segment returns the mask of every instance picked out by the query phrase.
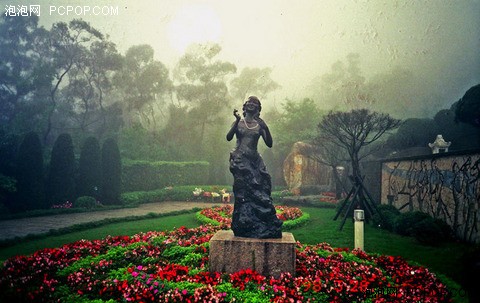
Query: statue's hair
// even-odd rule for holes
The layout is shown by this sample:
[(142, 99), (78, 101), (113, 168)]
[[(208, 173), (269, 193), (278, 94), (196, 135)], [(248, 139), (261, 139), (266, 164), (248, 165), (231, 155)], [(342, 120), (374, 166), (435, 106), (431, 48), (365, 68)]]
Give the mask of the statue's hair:
[(257, 117), (259, 117), (262, 108), (260, 100), (255, 96), (249, 96), (247, 100), (244, 103), (242, 108), (243, 112), (243, 116), (245, 116), (245, 106), (248, 101), (251, 101), (257, 104), (259, 108), (259, 109)]

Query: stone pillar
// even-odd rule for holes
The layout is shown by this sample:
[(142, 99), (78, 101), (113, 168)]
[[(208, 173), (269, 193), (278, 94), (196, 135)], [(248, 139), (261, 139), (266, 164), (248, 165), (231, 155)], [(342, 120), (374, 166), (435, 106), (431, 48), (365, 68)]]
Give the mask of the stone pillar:
[(282, 272), (290, 272), (293, 276), (295, 273), (295, 264), (296, 260), (295, 249), (296, 242), (292, 234), (284, 232), (282, 234), (282, 238), (274, 239), (260, 239), (239, 237), (235, 237), (232, 230), (221, 230), (216, 233), (210, 241), (209, 263), (210, 271), (215, 272), (233, 273), (243, 269), (251, 269), (265, 276), (272, 276), (278, 278)]

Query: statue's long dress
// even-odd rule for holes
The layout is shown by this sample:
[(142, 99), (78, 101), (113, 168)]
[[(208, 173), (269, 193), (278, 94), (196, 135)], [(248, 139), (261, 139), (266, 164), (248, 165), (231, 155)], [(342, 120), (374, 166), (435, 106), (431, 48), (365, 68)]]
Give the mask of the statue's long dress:
[(281, 227), (283, 222), (276, 215), (276, 211), (271, 199), (271, 178), (268, 172), (261, 156), (257, 151), (257, 144), (260, 137), (259, 126), (249, 128), (248, 129), (242, 121), (238, 125), (236, 134), (237, 138), (237, 145), (230, 155), (230, 170), (233, 175), (234, 179), (233, 189), (235, 200), (232, 222), (232, 229), (235, 236), (253, 238), (281, 238), (282, 234)]

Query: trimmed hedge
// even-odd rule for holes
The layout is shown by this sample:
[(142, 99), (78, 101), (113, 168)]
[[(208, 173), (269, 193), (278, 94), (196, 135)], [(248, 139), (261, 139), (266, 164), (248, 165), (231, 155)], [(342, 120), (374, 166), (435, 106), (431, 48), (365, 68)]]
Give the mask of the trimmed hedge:
[(282, 226), (282, 230), (287, 231), (285, 230), (290, 230), (298, 227), (304, 224), (310, 220), (310, 216), (308, 213), (304, 212), (303, 212), (302, 216), (296, 219), (284, 221)]
[(375, 226), (391, 231), (404, 236), (410, 236), (415, 238), (419, 242), (426, 245), (435, 246), (447, 240), (451, 240), (453, 236), (452, 229), (447, 223), (440, 219), (434, 219), (429, 214), (418, 211), (415, 211), (402, 213), (392, 205), (381, 205), (377, 207), (382, 216), (381, 218), (379, 214), (375, 214), (372, 219)]
[[(139, 191), (123, 193), (121, 196), (121, 202), (125, 205), (136, 205), (146, 203), (166, 201), (189, 201), (194, 200), (193, 192), (197, 187), (201, 187), (205, 191), (210, 191), (217, 192), (222, 189), (226, 189), (228, 192), (232, 192), (232, 186), (210, 186), (188, 185), (183, 186), (176, 186), (171, 188), (167, 187), (168, 188), (159, 189), (151, 191)], [(199, 201), (206, 201), (202, 198), (199, 198)]]
[[(310, 220), (310, 215), (306, 212), (302, 212), (302, 216), (296, 219), (283, 221), (282, 230), (285, 231), (291, 230), (295, 228), (299, 227), (303, 225)], [(196, 214), (196, 219), (202, 224), (210, 224), (215, 226), (219, 226), (220, 224), (219, 222), (213, 219), (207, 217), (200, 212), (202, 211), (197, 211)]]
[(417, 224), (423, 220), (430, 218), (428, 214), (418, 211), (413, 211), (411, 212), (402, 213), (395, 219), (394, 226), (394, 231), (399, 234), (405, 236), (413, 236), (415, 227), (416, 223)]
[(17, 152), (16, 166), (16, 197), (6, 206), (13, 212), (19, 212), (36, 209), (46, 208), (44, 176), (44, 167), (42, 146), (38, 134), (34, 132), (26, 134)]
[(145, 191), (149, 191), (161, 189), (170, 186), (174, 186), (190, 184), (205, 185), (209, 178), (209, 163), (205, 161), (187, 162), (173, 162), (163, 161), (153, 162), (137, 160), (123, 160), (123, 192)]
[(290, 206), (316, 207), (319, 208), (336, 208), (338, 203), (328, 202), (321, 201), (322, 195), (297, 196), (293, 196), (277, 197), (272, 193), (272, 197), (275, 204)]
[(201, 211), (197, 211), (195, 215), (198, 222), (199, 220), (200, 224), (207, 225), (219, 226), (220, 224), (221, 223), (213, 219), (211, 219), (202, 214), (201, 215)]
[(380, 227), (389, 231), (393, 232), (396, 218), (400, 215), (400, 211), (395, 207), (396, 206), (383, 204), (377, 206), (377, 211), (378, 209), (379, 213), (375, 213), (372, 218), (373, 224), (376, 226)]
[(91, 209), (96, 207), (97, 203), (95, 198), (91, 196), (82, 196), (78, 198), (77, 198), (74, 203), (74, 207), (78, 208), (82, 208)]
[(122, 183), (122, 165), (120, 153), (116, 140), (112, 138), (108, 138), (110, 139), (105, 140), (102, 146), (101, 152), (102, 164), (102, 177), (101, 196), (101, 200), (102, 204), (107, 205), (118, 204), (122, 190), (121, 191)]
[(412, 212), (402, 213), (396, 217), (394, 224), (394, 231), (402, 235), (415, 237), (416, 240), (423, 244), (435, 246), (444, 241), (452, 239), (452, 231), (448, 224), (441, 220), (432, 218), (430, 215), (419, 211), (414, 211)]

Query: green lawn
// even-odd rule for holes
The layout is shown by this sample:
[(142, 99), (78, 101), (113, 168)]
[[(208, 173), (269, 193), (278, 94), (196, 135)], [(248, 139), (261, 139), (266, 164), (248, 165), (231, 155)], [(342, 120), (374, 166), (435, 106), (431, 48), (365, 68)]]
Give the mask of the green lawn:
[[(470, 246), (465, 244), (451, 242), (441, 244), (436, 247), (426, 246), (418, 243), (414, 238), (402, 236), (365, 224), (365, 250), (370, 253), (374, 253), (397, 256), (401, 256), (406, 259), (420, 264), (427, 267), (434, 272), (444, 274), (457, 281), (460, 281), (461, 275), (461, 269), (460, 259), (462, 255)], [(347, 219), (346, 223), (342, 231), (338, 231), (341, 223), (341, 217), (336, 221), (332, 221), (337, 211), (333, 209), (308, 208), (301, 208), (310, 214), (311, 218), (310, 222), (292, 231), (297, 241), (307, 244), (312, 244), (322, 242), (326, 242), (330, 244), (334, 247), (346, 247), (353, 248), (354, 244), (353, 235), (353, 224), (351, 219)]]
[[(365, 231), (365, 250), (370, 253), (376, 253), (403, 257), (408, 260), (416, 262), (429, 268), (434, 272), (444, 274), (458, 281), (461, 275), (460, 256), (469, 247), (465, 244), (453, 243), (448, 243), (435, 247), (425, 246), (417, 243), (413, 238), (400, 236), (371, 226), (366, 224)], [(152, 230), (170, 230), (181, 226), (194, 227), (199, 225), (195, 218), (195, 213), (177, 215), (120, 223), (113, 223), (81, 231), (73, 232), (64, 235), (50, 236), (41, 239), (27, 240), (11, 246), (0, 249), (0, 261), (15, 255), (30, 254), (39, 249), (55, 247), (82, 239), (101, 239), (108, 235), (131, 235)], [(335, 247), (346, 247), (353, 248), (353, 224), (349, 218), (342, 231), (338, 231), (341, 221), (341, 217), (336, 221), (331, 220), (335, 216), (336, 209), (310, 208), (301, 208), (310, 214), (311, 220), (306, 224), (291, 231), (294, 235), (296, 240), (306, 244), (312, 244), (326, 242)]]
[(157, 218), (151, 219), (147, 219), (122, 223), (114, 223), (89, 229), (56, 236), (49, 236), (45, 238), (30, 240), (22, 242), (18, 244), (0, 249), (0, 259), (2, 263), (6, 259), (12, 256), (30, 254), (40, 249), (58, 247), (62, 245), (82, 239), (92, 240), (104, 238), (108, 235), (114, 236), (121, 235), (132, 235), (141, 232), (156, 230), (171, 230), (183, 226), (191, 228), (199, 226), (194, 213), (191, 213)]

